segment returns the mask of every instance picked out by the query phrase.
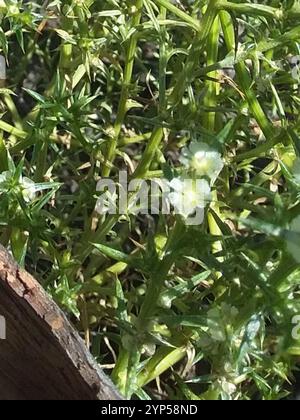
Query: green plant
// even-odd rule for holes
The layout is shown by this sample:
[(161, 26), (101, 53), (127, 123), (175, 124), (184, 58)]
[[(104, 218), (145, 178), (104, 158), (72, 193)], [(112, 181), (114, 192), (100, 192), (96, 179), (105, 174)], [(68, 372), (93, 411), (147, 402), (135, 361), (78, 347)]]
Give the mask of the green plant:
[[(279, 399), (287, 396), (300, 355), (300, 340), (293, 336), (293, 318), (300, 313), (299, 178), (299, 77), (300, 5), (298, 1), (231, 2), (223, 0), (142, 0), (130, 1), (56, 0), (40, 4), (23, 1), (3, 0), (0, 4), (0, 47), (9, 64), (7, 85), (1, 87), (0, 156), (0, 242), (9, 247), (17, 260), (31, 270), (72, 319), (101, 365), (105, 367), (125, 397), (185, 399)], [(200, 179), (209, 199), (200, 205), (205, 217), (202, 224), (190, 227), (186, 222), (190, 212), (173, 215), (135, 215), (127, 207), (125, 215), (99, 215), (95, 209), (98, 197), (97, 182), (107, 177), (117, 181), (120, 170), (128, 170), (130, 180), (162, 178), (182, 183), (188, 177), (195, 182)], [(188, 191), (191, 202), (196, 199), (193, 190)], [(176, 207), (178, 189), (172, 195)]]

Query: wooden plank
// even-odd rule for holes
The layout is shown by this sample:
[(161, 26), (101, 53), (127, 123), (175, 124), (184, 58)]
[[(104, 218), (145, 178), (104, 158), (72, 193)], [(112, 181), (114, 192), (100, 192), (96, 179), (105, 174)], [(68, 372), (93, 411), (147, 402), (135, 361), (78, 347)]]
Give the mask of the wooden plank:
[(112, 383), (97, 365), (88, 351), (83, 341), (67, 319), (63, 313), (34, 278), (15, 263), (4, 248), (0, 245), (0, 315), (6, 319), (6, 340), (0, 340), (0, 400), (115, 400), (122, 399)]

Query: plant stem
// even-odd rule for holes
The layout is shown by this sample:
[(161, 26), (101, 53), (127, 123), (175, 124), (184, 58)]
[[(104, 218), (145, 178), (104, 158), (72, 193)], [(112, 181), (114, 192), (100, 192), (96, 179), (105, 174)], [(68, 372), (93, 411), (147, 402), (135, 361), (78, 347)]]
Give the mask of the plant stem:
[(168, 0), (155, 0), (155, 3), (165, 8), (181, 20), (187, 23), (193, 28), (197, 31), (200, 32), (202, 29), (200, 25), (199, 24), (198, 20), (195, 19), (188, 14), (178, 8)]
[(236, 12), (240, 14), (244, 14), (248, 15), (269, 17), (269, 18), (281, 20), (284, 15), (281, 9), (255, 3), (256, 4), (242, 3), (235, 3), (224, 0), (218, 0), (218, 8), (225, 11)]
[(186, 347), (170, 348), (166, 348), (162, 347), (152, 359), (147, 363), (145, 367), (142, 371), (138, 376), (138, 386), (142, 387), (146, 385), (153, 380), (158, 377), (168, 369), (183, 359), (186, 354)]
[(164, 258), (158, 262), (157, 266), (153, 268), (149, 286), (146, 293), (138, 318), (137, 325), (139, 330), (144, 331), (146, 330), (151, 320), (151, 315), (155, 312), (158, 299), (163, 287), (165, 281), (172, 265), (174, 262), (174, 257), (170, 251), (174, 245), (181, 240), (181, 238), (185, 230), (185, 227), (181, 219), (178, 218), (171, 234), (165, 247), (164, 254)]
[(124, 364), (127, 363), (128, 365), (126, 380), (125, 393), (126, 398), (131, 398), (132, 394), (135, 390), (135, 386), (137, 386), (138, 368), (142, 352), (142, 344), (139, 343), (138, 337), (141, 337), (147, 330), (152, 316), (155, 312), (157, 308), (157, 302), (165, 281), (172, 265), (174, 262), (174, 257), (171, 251), (172, 247), (180, 241), (184, 231), (184, 225), (182, 221), (178, 219), (165, 247), (163, 259), (158, 262), (151, 275), (150, 282), (136, 323), (137, 331), (137, 336), (136, 340), (132, 342), (131, 351), (128, 353), (123, 351), (121, 359), (118, 360), (117, 367), (115, 373), (116, 376), (123, 379), (122, 371), (124, 368)]
[(133, 178), (143, 178), (143, 177), (148, 171), (152, 162), (154, 156), (162, 140), (164, 131), (162, 127), (156, 127), (152, 134), (140, 161), (133, 175)]
[[(106, 162), (103, 167), (102, 176), (104, 177), (108, 177), (111, 171), (111, 165), (115, 156), (122, 127), (127, 111), (127, 103), (129, 96), (130, 87), (134, 65), (137, 46), (138, 34), (136, 31), (130, 39), (127, 51), (123, 82), (122, 83), (122, 88), (116, 120), (114, 126), (114, 132), (109, 144), (106, 156)], [(136, 0), (133, 5), (134, 10), (134, 15), (132, 19), (132, 28), (136, 29), (140, 23), (141, 17), (142, 16), (143, 0)]]
[(199, 62), (200, 57), (205, 45), (206, 40), (209, 35), (216, 16), (218, 12), (217, 5), (219, 0), (210, 0), (207, 6), (207, 9), (203, 17), (201, 24), (201, 31), (197, 35), (193, 43), (188, 57), (181, 75), (178, 79), (172, 93), (171, 98), (171, 103), (175, 105), (180, 102), (185, 92), (187, 84), (191, 82), (194, 76), (194, 71)]
[[(218, 15), (214, 22), (207, 41), (207, 66), (212, 65), (218, 61), (219, 49), (219, 45), (220, 23)], [(208, 74), (209, 78), (206, 82), (207, 93), (204, 99), (204, 107), (211, 109), (215, 108), (217, 104), (217, 96), (219, 92), (220, 86), (216, 81), (218, 78), (218, 72), (214, 71)], [(203, 116), (203, 125), (210, 133), (214, 134), (216, 130), (216, 112), (205, 112)], [(209, 211), (208, 216), (208, 224), (210, 233), (215, 236), (222, 236), (222, 233), (212, 214)], [(218, 198), (216, 190), (212, 194), (212, 199), (211, 208), (221, 217), (217, 203)], [(215, 242), (212, 246), (212, 251), (215, 253), (222, 251), (222, 246), (221, 242)]]
[(4, 121), (1, 120), (0, 123), (0, 129), (18, 138), (25, 139), (29, 135), (24, 131), (20, 130), (20, 129), (13, 126), (12, 126)]
[[(166, 47), (168, 34), (165, 26), (161, 27), (160, 40), (160, 44), (159, 67), (159, 111), (160, 115), (165, 115), (167, 108), (166, 85), (166, 77), (168, 60), (167, 51)], [(161, 7), (160, 12), (160, 19), (162, 20), (166, 19), (167, 11), (165, 7)]]
[[(220, 26), (219, 20), (217, 17), (214, 22), (210, 33), (208, 37), (207, 44), (207, 66), (212, 65), (218, 61), (219, 28)], [(218, 71), (213, 71), (207, 75), (210, 79), (206, 81), (207, 92), (204, 98), (204, 103), (203, 105), (209, 109), (215, 108), (217, 105), (217, 96), (219, 89), (219, 84), (214, 80), (218, 79)], [(215, 133), (216, 112), (205, 112), (203, 116), (203, 125), (206, 129), (212, 133)]]
[[(248, 70), (244, 62), (238, 62), (235, 67), (240, 87), (244, 94), (247, 100), (250, 109), (267, 140), (273, 140), (274, 136), (274, 131), (273, 127), (271, 123), (268, 119), (263, 110), (252, 87), (252, 81)], [(224, 37), (228, 52), (235, 52), (236, 47), (235, 34), (231, 16), (226, 12), (222, 11), (224, 12), (220, 12), (220, 17), (223, 29)]]
[[(204, 47), (206, 39), (209, 34), (216, 16), (217, 12), (216, 8), (217, 0), (210, 0), (207, 10), (200, 25), (201, 27), (201, 31), (197, 36), (194, 42), (187, 60), (184, 69), (175, 86), (172, 94), (170, 98), (170, 105), (174, 106), (181, 101), (186, 89), (187, 84), (191, 81), (195, 68), (198, 63), (200, 55)], [(154, 156), (163, 138), (163, 127), (156, 127), (153, 132), (142, 158), (133, 176), (135, 178), (141, 178), (148, 172)], [(160, 0), (160, 4), (171, 11), (170, 3), (165, 1)], [(161, 65), (162, 67), (166, 65), (163, 56)]]
[(126, 392), (127, 380), (127, 374), (130, 354), (129, 353), (126, 349), (122, 348), (120, 348), (120, 352), (116, 363), (112, 373), (111, 378), (114, 383), (117, 387), (121, 394), (125, 396)]

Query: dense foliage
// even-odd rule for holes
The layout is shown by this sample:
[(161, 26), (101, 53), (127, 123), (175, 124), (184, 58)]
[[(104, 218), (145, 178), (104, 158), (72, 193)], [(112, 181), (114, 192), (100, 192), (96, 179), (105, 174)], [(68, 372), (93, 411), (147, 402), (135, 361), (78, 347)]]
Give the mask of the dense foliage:
[[(300, 336), (297, 324), (300, 313), (300, 201), (300, 117), (299, 113), (300, 61), (300, 2), (291, 0), (246, 1), (206, 0), (63, 0), (29, 2), (20, 0), (0, 0), (0, 48), (7, 64), (7, 79), (1, 84), (0, 159), (0, 242), (10, 248), (16, 259), (34, 274), (70, 317), (90, 347), (93, 354), (126, 397), (184, 399), (280, 399), (288, 394), (300, 354)], [(136, 214), (129, 205), (124, 215), (100, 215), (95, 206), (99, 197), (97, 181), (109, 177), (117, 182), (121, 169), (132, 179), (166, 178), (174, 188), (170, 201), (176, 207), (178, 189), (187, 175), (200, 182), (209, 197), (201, 206), (204, 213), (203, 223), (196, 225), (186, 223), (187, 217), (197, 205), (192, 191), (184, 196), (193, 208), (170, 215)], [(1, 61), (1, 73), (3, 79), (5, 62)]]

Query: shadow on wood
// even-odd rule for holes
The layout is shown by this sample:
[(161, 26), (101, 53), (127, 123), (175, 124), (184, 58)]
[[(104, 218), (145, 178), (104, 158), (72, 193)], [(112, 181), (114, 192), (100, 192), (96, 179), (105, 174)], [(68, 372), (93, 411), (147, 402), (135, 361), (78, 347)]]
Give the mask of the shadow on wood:
[(16, 265), (4, 248), (0, 246), (0, 315), (6, 319), (6, 340), (0, 340), (0, 400), (112, 400), (121, 398), (111, 382), (99, 368), (86, 348), (84, 343), (62, 312), (33, 277)]

